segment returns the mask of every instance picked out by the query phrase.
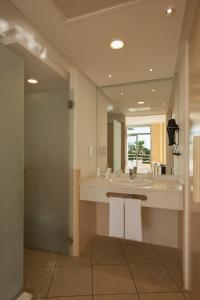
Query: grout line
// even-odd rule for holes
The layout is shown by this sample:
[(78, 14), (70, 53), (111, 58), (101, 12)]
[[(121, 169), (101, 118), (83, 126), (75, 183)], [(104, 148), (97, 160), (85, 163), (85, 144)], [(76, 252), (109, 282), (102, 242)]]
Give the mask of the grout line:
[(181, 288), (179, 286), (174, 278), (164, 263), (163, 261), (162, 264), (169, 275), (170, 277), (173, 281), (177, 287), (179, 292), (182, 292)]
[(94, 280), (93, 279), (93, 268), (92, 253), (92, 247), (93, 249), (92, 245), (90, 248), (90, 253), (91, 267), (91, 271), (92, 279), (91, 277), (92, 281), (91, 283), (92, 285), (92, 300), (93, 300), (94, 296), (94, 289), (93, 284)]
[(54, 267), (50, 281), (47, 293), (46, 294), (46, 299), (48, 297), (49, 293), (52, 283), (56, 268), (58, 259), (59, 256), (57, 255), (56, 261)]
[(84, 297), (92, 297), (92, 295), (88, 295), (90, 294), (86, 295), (77, 295), (65, 296), (67, 295), (63, 296), (53, 296), (45, 298), (41, 297), (43, 298), (33, 298), (34, 300), (41, 299), (47, 300), (54, 299), (61, 299), (65, 298), (63, 299), (67, 298), (66, 299), (70, 298), (71, 300), (71, 298)]
[(133, 275), (131, 271), (130, 264), (129, 266), (128, 260), (126, 256), (125, 252), (121, 244), (120, 243), (120, 247), (122, 251), (126, 261), (130, 274), (134, 285), (139, 298), (140, 300), (139, 292), (136, 285)]

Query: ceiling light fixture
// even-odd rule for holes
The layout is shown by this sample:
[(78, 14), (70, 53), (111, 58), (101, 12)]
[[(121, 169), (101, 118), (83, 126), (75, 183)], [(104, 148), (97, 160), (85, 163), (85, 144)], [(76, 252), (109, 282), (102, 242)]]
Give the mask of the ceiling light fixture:
[(144, 101), (138, 101), (137, 103), (140, 105), (144, 104)]
[(28, 83), (33, 84), (37, 84), (38, 82), (39, 81), (33, 78), (31, 78), (27, 80)]
[(124, 94), (124, 92), (121, 92), (120, 95), (123, 96)]
[(123, 41), (120, 39), (114, 39), (116, 40), (112, 40), (110, 44), (110, 47), (115, 50), (119, 50), (125, 47), (123, 46), (125, 45)]
[(112, 74), (110, 74), (107, 76), (111, 79), (112, 78)]
[(137, 110), (137, 108), (128, 108), (128, 111), (131, 112), (136, 112)]
[(114, 110), (114, 105), (110, 104), (107, 106), (107, 112), (110, 112)]
[(153, 88), (152, 91), (154, 94), (156, 91), (156, 89)]
[(174, 14), (175, 10), (175, 7), (171, 6), (165, 9), (165, 14), (166, 16), (170, 16)]
[(149, 68), (149, 72), (152, 72), (154, 70), (151, 68)]
[(131, 112), (139, 112), (150, 111), (151, 109), (151, 107), (139, 107), (135, 108), (128, 108), (128, 111)]

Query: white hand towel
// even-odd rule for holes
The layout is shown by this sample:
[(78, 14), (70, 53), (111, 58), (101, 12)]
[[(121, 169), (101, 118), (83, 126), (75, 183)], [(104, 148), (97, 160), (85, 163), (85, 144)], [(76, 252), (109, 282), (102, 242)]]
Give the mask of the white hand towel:
[(139, 241), (142, 241), (142, 226), (141, 207), (141, 200), (125, 198), (125, 238), (127, 239)]
[(123, 238), (124, 236), (124, 198), (120, 198), (110, 197), (109, 202), (109, 235), (113, 237), (118, 237)]

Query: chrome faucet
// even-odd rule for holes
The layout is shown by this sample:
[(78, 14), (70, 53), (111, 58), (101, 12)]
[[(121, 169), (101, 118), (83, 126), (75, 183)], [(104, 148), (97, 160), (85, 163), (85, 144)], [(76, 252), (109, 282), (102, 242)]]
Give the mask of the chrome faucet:
[(129, 178), (132, 179), (134, 178), (134, 169), (129, 169)]
[(134, 169), (129, 169), (129, 175), (130, 179), (133, 179), (137, 173), (137, 167), (132, 168)]

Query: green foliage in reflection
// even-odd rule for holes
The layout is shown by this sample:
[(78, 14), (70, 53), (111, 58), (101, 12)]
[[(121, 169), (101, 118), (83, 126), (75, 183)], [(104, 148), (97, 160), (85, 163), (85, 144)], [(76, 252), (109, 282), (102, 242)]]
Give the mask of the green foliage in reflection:
[(142, 160), (143, 163), (145, 163), (149, 164), (150, 162), (150, 157), (151, 151), (144, 146), (145, 141), (139, 141), (137, 142), (132, 143), (134, 144), (129, 144), (128, 147), (128, 159), (129, 161), (138, 160)]

